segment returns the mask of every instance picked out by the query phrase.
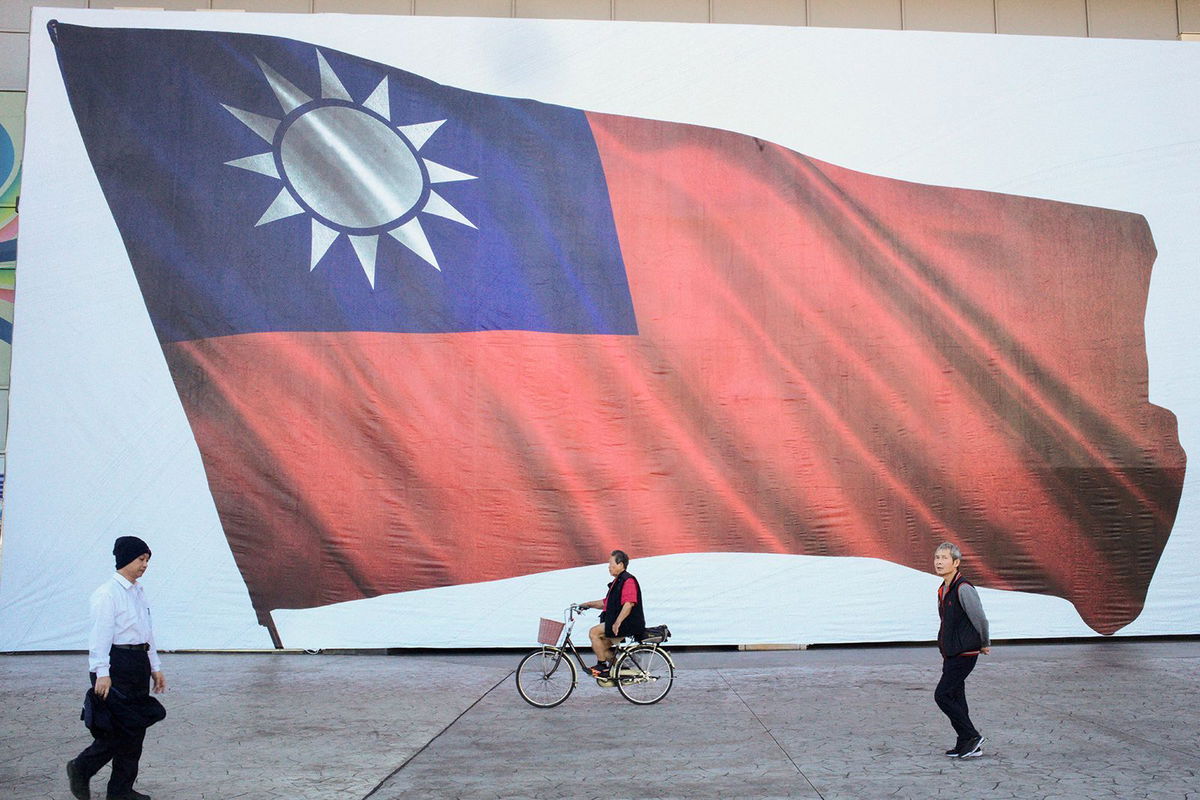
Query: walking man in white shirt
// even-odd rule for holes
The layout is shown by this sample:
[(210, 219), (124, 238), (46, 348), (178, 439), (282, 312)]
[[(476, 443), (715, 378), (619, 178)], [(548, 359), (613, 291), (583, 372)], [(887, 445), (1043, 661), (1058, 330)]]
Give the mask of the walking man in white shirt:
[[(132, 536), (122, 536), (115, 541), (114, 552), (117, 572), (91, 595), (91, 630), (89, 638), (89, 671), (95, 694), (106, 701), (111, 694), (129, 701), (148, 697), (152, 680), (155, 693), (165, 691), (166, 682), (156, 648), (149, 607), (138, 579), (144, 574), (151, 556), (151, 550), (142, 539)], [(107, 788), (107, 800), (150, 800), (149, 796), (134, 790), (145, 733), (145, 727), (131, 730), (93, 731), (94, 742), (66, 765), (72, 795), (79, 800), (90, 800), (89, 780), (108, 762), (112, 761), (112, 772)]]

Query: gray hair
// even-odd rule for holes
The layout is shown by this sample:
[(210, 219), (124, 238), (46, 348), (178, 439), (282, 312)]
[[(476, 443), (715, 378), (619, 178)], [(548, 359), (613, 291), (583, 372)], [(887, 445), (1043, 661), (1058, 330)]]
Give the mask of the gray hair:
[(935, 549), (935, 554), (940, 551), (948, 551), (951, 556), (952, 560), (961, 560), (962, 556), (960, 548), (953, 543), (947, 541), (938, 545)]

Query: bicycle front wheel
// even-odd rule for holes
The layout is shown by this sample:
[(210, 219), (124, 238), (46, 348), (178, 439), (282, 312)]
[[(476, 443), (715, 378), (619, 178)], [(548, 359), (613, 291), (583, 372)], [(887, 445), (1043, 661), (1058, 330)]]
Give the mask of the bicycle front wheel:
[(515, 677), (518, 693), (527, 703), (540, 708), (549, 708), (559, 705), (569, 697), (576, 685), (576, 668), (565, 651), (555, 647), (546, 647), (529, 654), (522, 659), (516, 671)]
[(619, 692), (628, 700), (636, 704), (653, 704), (664, 698), (673, 686), (674, 667), (668, 656), (658, 648), (649, 646), (637, 646), (625, 652), (614, 666)]

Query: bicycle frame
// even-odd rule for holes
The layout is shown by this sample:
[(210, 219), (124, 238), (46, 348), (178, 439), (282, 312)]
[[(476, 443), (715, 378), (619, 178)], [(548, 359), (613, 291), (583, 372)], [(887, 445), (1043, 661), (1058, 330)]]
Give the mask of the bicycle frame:
[[(568, 608), (568, 618), (562, 643), (558, 645), (543, 645), (542, 650), (557, 650), (564, 658), (568, 654), (573, 655), (583, 674), (591, 676), (589, 670), (578, 649), (571, 639), (571, 635), (576, 618), (583, 610), (575, 606)], [(661, 643), (641, 643), (623, 639), (617, 643), (613, 645), (614, 652), (613, 663), (615, 663), (622, 652), (640, 646), (651, 647), (662, 653), (674, 670), (675, 664), (668, 650), (660, 646)], [(605, 679), (595, 678), (598, 684), (604, 685)]]
[[(545, 644), (522, 659), (515, 672), (517, 688), (522, 698), (532, 705), (542, 708), (552, 708), (565, 701), (578, 686), (580, 669), (594, 678), (599, 686), (606, 688), (616, 687), (627, 700), (636, 704), (648, 705), (656, 703), (667, 695), (674, 681), (675, 664), (668, 651), (660, 646), (661, 641), (623, 641), (616, 643), (610, 675), (603, 678), (591, 675), (578, 648), (571, 638), (576, 618), (586, 609), (574, 604), (567, 609), (565, 622), (554, 644)], [(653, 666), (655, 659), (659, 660), (661, 667)]]
[(582, 609), (573, 606), (568, 609), (568, 618), (562, 645), (543, 645), (543, 650), (556, 650), (563, 655), (569, 654), (573, 656), (584, 674), (590, 675), (588, 668), (571, 639), (571, 635), (576, 618)]

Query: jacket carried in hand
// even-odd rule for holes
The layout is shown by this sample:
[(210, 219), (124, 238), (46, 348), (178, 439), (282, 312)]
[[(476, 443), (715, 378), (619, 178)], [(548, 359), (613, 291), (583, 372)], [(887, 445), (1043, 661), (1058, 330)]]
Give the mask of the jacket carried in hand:
[(152, 696), (130, 697), (115, 687), (111, 687), (106, 700), (96, 695), (94, 689), (88, 689), (85, 695), (81, 716), (87, 728), (95, 733), (107, 733), (118, 732), (131, 733), (149, 727), (165, 718), (166, 710), (160, 702)]

